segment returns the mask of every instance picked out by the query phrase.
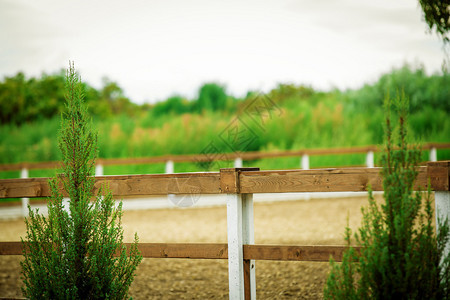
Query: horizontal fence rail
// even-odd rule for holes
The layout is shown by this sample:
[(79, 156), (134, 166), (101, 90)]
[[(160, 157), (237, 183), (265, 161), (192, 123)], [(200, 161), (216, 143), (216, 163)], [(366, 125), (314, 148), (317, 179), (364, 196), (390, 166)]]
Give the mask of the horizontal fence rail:
[[(348, 154), (365, 153), (373, 159), (373, 154), (381, 149), (377, 146), (372, 145), (370, 146), (360, 146), (356, 147), (313, 149), (291, 150), (285, 151), (263, 152), (258, 151), (250, 152), (221, 153), (205, 154), (169, 155), (151, 157), (131, 158), (103, 158), (97, 159), (96, 164), (101, 166), (118, 165), (148, 164), (159, 163), (168, 163), (173, 166), (173, 162), (199, 162), (222, 161), (234, 161), (238, 160), (241, 165), (243, 160), (253, 160), (266, 158), (289, 157), (305, 157), (319, 155)], [(52, 161), (50, 162), (25, 162), (5, 164), (0, 164), (0, 171), (12, 171), (25, 169), (29, 170), (34, 169), (50, 169), (60, 167), (60, 162)], [(450, 149), (450, 143), (427, 143), (422, 146), (422, 150), (430, 150), (430, 161), (436, 161), (436, 149)], [(366, 165), (370, 164), (366, 161)]]
[[(114, 196), (160, 195), (177, 194), (227, 194), (227, 244), (171, 244), (139, 243), (139, 249), (144, 257), (157, 258), (228, 259), (229, 299), (256, 299), (255, 260), (310, 261), (327, 261), (332, 257), (339, 262), (348, 246), (301, 246), (279, 245), (254, 245), (253, 210), (253, 193), (318, 192), (333, 192), (340, 191), (351, 192), (366, 191), (370, 188), (375, 191), (382, 191), (382, 178), (380, 174), (381, 168), (342, 168), (307, 170), (291, 170), (261, 171), (257, 168), (227, 168), (216, 172), (118, 176), (95, 176), (95, 193), (104, 184), (108, 184)], [(450, 217), (450, 161), (429, 162), (426, 166), (417, 167), (418, 176), (414, 186), (414, 190), (425, 190), (429, 184), (435, 194), (436, 217), (443, 218)], [(0, 198), (23, 197), (49, 197), (50, 193), (47, 178), (30, 178), (26, 179), (8, 179), (0, 180)], [(0, 255), (22, 255), (22, 242), (0, 242)], [(446, 252), (450, 252), (450, 241), (446, 246)]]
[[(251, 168), (244, 168), (246, 172), (239, 172), (239, 168), (231, 168), (238, 171), (238, 178), (239, 186), (227, 187), (223, 180), (227, 178), (224, 172), (187, 173), (169, 174), (135, 175), (101, 176), (95, 176), (95, 188), (96, 192), (104, 184), (108, 184), (114, 196), (131, 196), (181, 194), (214, 194), (227, 193), (231, 190), (240, 193), (276, 193), (299, 192), (357, 192), (368, 191), (369, 186), (374, 191), (382, 191), (382, 178), (380, 174), (381, 168), (340, 168), (305, 170), (288, 170), (256, 171)], [(28, 178), (26, 179), (0, 179), (0, 198), (9, 198), (26, 197), (31, 198), (51, 196), (47, 178)], [(431, 181), (431, 185), (434, 190), (448, 190), (448, 176), (446, 179), (446, 162), (435, 162), (425, 166), (418, 167), (418, 177), (415, 184), (416, 190), (426, 190), (429, 177)]]
[[(165, 163), (165, 174), (174, 173), (174, 166), (175, 162), (193, 162), (197, 163), (217, 161), (234, 161), (234, 168), (241, 168), (243, 165), (243, 160), (251, 160), (267, 158), (292, 157), (300, 157), (300, 168), (306, 170), (310, 169), (310, 164), (309, 157), (313, 155), (322, 155), (366, 153), (365, 166), (369, 168), (375, 167), (374, 152), (378, 151), (379, 147), (375, 146), (358, 146), (360, 147), (312, 149), (266, 152), (257, 151), (253, 152), (215, 153), (210, 153), (183, 155), (167, 155), (154, 157), (124, 158), (96, 159), (95, 175), (100, 176), (104, 175), (104, 166), (113, 165), (127, 165), (161, 163)], [(60, 168), (60, 162), (20, 162), (22, 163), (0, 164), (0, 171), (15, 171), (20, 170), (20, 178), (28, 178), (30, 169), (49, 169)], [(425, 150), (430, 150), (429, 155), (429, 161), (437, 161), (437, 149), (450, 149), (450, 143), (427, 143), (421, 147)], [(26, 197), (21, 198), (22, 216), (27, 216), (28, 212), (29, 199)]]
[[(190, 194), (194, 193), (201, 194), (215, 194), (220, 193), (220, 173), (209, 172), (211, 173), (190, 173), (168, 174), (134, 175), (100, 176), (95, 176), (95, 189), (97, 192), (103, 184), (108, 184), (114, 196), (130, 196), (153, 195), (182, 194)], [(50, 189), (48, 183), (49, 178), (28, 178), (26, 179), (6, 179), (0, 180), (0, 198), (5, 198), (26, 197), (30, 198), (50, 196)]]
[[(306, 261), (327, 262), (332, 256), (338, 262), (342, 261), (344, 251), (349, 248), (345, 246), (302, 246), (280, 245), (243, 245), (243, 258), (250, 260), (266, 260), (289, 261)], [(138, 248), (144, 258), (173, 258), (196, 259), (228, 259), (228, 244), (222, 243), (139, 243)], [(23, 246), (22, 242), (0, 242), (0, 255), (23, 255)], [(131, 248), (132, 243), (124, 243), (128, 250)], [(360, 248), (355, 246), (355, 251), (359, 252)]]

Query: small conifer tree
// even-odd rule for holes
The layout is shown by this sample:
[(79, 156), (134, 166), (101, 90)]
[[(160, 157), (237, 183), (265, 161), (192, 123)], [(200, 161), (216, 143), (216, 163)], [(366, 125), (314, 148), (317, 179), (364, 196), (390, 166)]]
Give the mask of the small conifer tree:
[[(420, 161), (420, 150), (407, 145), (407, 129), (406, 120), (408, 108), (408, 102), (404, 95), (400, 95), (393, 104), (387, 97), (386, 104), (386, 148), (381, 158), (384, 195), (385, 202), (380, 205), (376, 202), (371, 191), (369, 193), (369, 207), (362, 210), (363, 218), (362, 224), (355, 236), (357, 245), (363, 247), (359, 256), (351, 246), (344, 254), (342, 265), (331, 261), (331, 270), (324, 291), (324, 299), (450, 299), (450, 256), (444, 257), (444, 248), (449, 239), (448, 219), (438, 222), (438, 234), (435, 233), (433, 222), (433, 211), (430, 187), (424, 198), (422, 193), (413, 191), (414, 183), (418, 175), (416, 167)], [(398, 129), (394, 131), (391, 119), (391, 110), (398, 116)], [(347, 244), (351, 245), (351, 230), (347, 228), (345, 234)]]
[[(127, 297), (129, 287), (134, 277), (135, 271), (142, 258), (137, 248), (138, 239), (136, 235), (128, 257), (123, 241), (123, 230), (121, 226), (122, 209), (121, 204), (115, 209), (113, 197), (107, 186), (103, 186), (97, 195), (93, 195), (95, 161), (97, 154), (97, 135), (93, 130), (84, 100), (82, 85), (78, 75), (75, 71), (73, 63), (70, 62), (66, 77), (66, 110), (62, 115), (61, 128), (58, 136), (60, 149), (62, 153), (62, 173), (49, 181), (51, 196), (48, 200), (48, 218), (29, 208), (29, 219), (25, 219), (27, 229), (26, 238), (22, 240), (24, 248), (24, 260), (21, 264), (24, 284), (23, 292), (26, 297), (32, 299), (122, 299)], [(65, 209), (63, 202), (64, 193), (69, 197), (69, 210)]]

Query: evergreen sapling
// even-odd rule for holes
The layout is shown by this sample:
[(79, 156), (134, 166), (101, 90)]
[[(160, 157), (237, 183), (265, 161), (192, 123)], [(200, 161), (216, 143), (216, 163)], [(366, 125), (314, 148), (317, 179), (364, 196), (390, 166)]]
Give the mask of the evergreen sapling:
[[(450, 255), (445, 255), (444, 249), (450, 238), (448, 220), (440, 220), (437, 225), (437, 236), (433, 225), (434, 211), (432, 206), (431, 191), (428, 186), (428, 193), (414, 192), (414, 183), (418, 175), (417, 168), (421, 157), (419, 149), (410, 147), (407, 142), (407, 127), (406, 120), (408, 109), (408, 101), (403, 94), (393, 103), (387, 97), (386, 104), (386, 148), (381, 158), (384, 195), (385, 202), (380, 205), (375, 200), (371, 191), (369, 191), (369, 207), (362, 210), (363, 217), (362, 224), (355, 236), (357, 245), (362, 247), (359, 256), (351, 244), (351, 230), (347, 227), (345, 235), (349, 248), (344, 254), (342, 265), (331, 261), (331, 270), (324, 291), (324, 299), (450, 299)], [(394, 131), (391, 116), (393, 109), (398, 116), (398, 130)]]
[[(62, 115), (61, 127), (58, 138), (60, 148), (62, 155), (62, 173), (49, 181), (51, 196), (48, 200), (48, 218), (29, 208), (29, 218), (25, 220), (27, 229), (26, 238), (21, 240), (24, 246), (24, 260), (21, 264), (24, 284), (23, 290), (24, 296), (33, 299), (122, 299), (127, 297), (129, 287), (134, 277), (136, 268), (142, 259), (137, 248), (138, 239), (137, 234), (127, 256), (127, 248), (123, 243), (123, 230), (121, 225), (122, 203), (117, 207), (108, 186), (102, 186), (97, 195), (94, 195), (94, 170), (97, 153), (97, 133), (93, 130), (84, 100), (82, 84), (71, 62), (66, 75), (66, 110)], [(66, 195), (69, 199), (69, 210), (65, 209), (62, 201)]]

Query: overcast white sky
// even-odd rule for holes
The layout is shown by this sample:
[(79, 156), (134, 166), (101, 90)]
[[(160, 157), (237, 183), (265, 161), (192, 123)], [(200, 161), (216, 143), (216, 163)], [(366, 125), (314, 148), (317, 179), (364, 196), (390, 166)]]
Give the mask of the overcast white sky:
[(268, 91), (279, 83), (307, 84), (319, 89), (338, 88), (354, 88), (377, 79), (379, 75), (406, 62), (423, 64), (429, 73), (439, 71), (444, 57), (440, 42), (436, 35), (427, 34), (417, 0), (275, 0), (271, 1), (157, 0), (152, 1), (128, 0), (79, 0), (75, 1), (51, 0), (0, 0), (0, 77), (11, 76), (22, 70), (27, 76), (38, 76), (43, 72), (52, 73), (68, 66), (68, 61), (73, 60), (83, 80), (99, 88), (104, 76), (118, 82), (129, 98), (138, 103), (162, 100), (173, 94), (180, 94), (191, 98), (196, 96), (201, 83), (214, 81), (224, 84), (229, 92), (236, 96), (243, 96), (249, 90)]

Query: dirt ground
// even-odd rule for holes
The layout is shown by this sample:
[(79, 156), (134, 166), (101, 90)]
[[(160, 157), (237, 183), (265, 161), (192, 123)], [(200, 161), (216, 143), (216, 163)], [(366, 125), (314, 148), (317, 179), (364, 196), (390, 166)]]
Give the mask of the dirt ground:
[[(327, 245), (343, 245), (343, 235), (348, 215), (350, 227), (356, 230), (361, 220), (361, 207), (367, 204), (367, 197), (352, 198), (320, 199), (267, 203), (256, 203), (254, 207), (255, 231), (255, 244)], [(136, 299), (228, 299), (227, 260), (150, 259), (144, 259), (138, 268), (136, 277), (130, 288), (130, 296)], [(128, 211), (124, 212), (123, 222), (125, 242), (131, 242), (136, 231), (141, 242), (196, 242), (227, 243), (226, 220), (226, 207), (222, 207)], [(329, 268), (329, 263), (301, 262), (256, 261), (257, 298), (262, 299), (321, 299), (323, 288)], [(21, 297), (20, 284), (20, 256), (0, 256), (0, 297)], [(0, 241), (18, 241), (25, 233), (24, 220), (1, 221)]]

